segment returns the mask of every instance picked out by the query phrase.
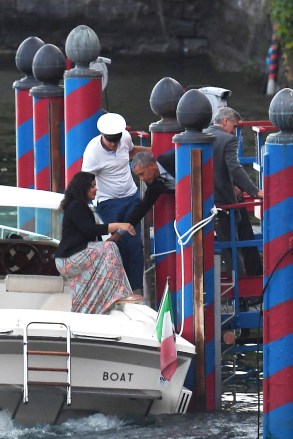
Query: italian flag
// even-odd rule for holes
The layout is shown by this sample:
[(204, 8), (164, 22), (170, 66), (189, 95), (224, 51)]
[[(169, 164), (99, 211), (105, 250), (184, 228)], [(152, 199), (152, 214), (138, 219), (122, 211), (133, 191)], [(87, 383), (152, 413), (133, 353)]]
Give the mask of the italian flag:
[(156, 325), (156, 331), (158, 339), (161, 344), (160, 351), (160, 363), (161, 373), (164, 378), (169, 381), (175, 372), (177, 367), (177, 354), (176, 347), (174, 322), (172, 305), (171, 298), (168, 281), (167, 280), (164, 293), (158, 313)]

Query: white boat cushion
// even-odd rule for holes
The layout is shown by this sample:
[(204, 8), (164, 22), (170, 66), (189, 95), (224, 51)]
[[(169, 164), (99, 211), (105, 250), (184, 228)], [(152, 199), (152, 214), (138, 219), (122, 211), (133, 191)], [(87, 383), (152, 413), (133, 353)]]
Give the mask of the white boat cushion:
[(62, 276), (31, 275), (24, 275), (8, 274), (5, 278), (6, 292), (25, 292), (48, 293), (63, 293), (64, 285), (64, 280)]
[(70, 312), (72, 307), (72, 297), (70, 293), (55, 293), (57, 294), (50, 295), (45, 301), (41, 307), (42, 310), (49, 310), (66, 311)]

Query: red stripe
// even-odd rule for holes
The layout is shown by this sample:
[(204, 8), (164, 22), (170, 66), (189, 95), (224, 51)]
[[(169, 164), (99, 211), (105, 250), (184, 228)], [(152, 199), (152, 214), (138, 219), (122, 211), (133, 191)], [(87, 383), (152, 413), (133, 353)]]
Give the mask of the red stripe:
[(151, 133), (152, 137), (151, 142), (152, 146), (152, 150), (154, 157), (158, 158), (157, 157), (173, 149), (174, 145), (172, 143), (172, 139), (175, 133), (176, 132), (168, 132), (164, 133), (158, 132), (153, 132)]
[(49, 169), (50, 168), (46, 167), (36, 175), (36, 179), (35, 188), (37, 189), (50, 191), (51, 187), (50, 188), (50, 184), (51, 186)]
[[(264, 333), (264, 345), (277, 340), (289, 335), (289, 334), (293, 333), (293, 299), (275, 306), (274, 307), (264, 311), (263, 315), (264, 323), (264, 327), (268, 329)], [(279, 293), (275, 292), (277, 294)]]
[[(66, 133), (74, 127), (98, 112), (102, 106), (102, 96), (101, 79), (97, 78), (92, 80), (85, 85), (77, 89), (68, 95), (66, 97), (65, 109), (66, 118)], [(69, 111), (67, 110), (69, 107)]]
[[(279, 237), (272, 240), (270, 242), (264, 243), (264, 253), (265, 257), (264, 272), (264, 276), (268, 276), (273, 270), (281, 256), (284, 254), (286, 250), (289, 250), (289, 241), (292, 237), (292, 233), (291, 231), (284, 234)], [(283, 260), (278, 267), (278, 270), (289, 265), (293, 264), (293, 255), (288, 254)]]
[(213, 370), (206, 378), (206, 409), (209, 410), (213, 410), (216, 408), (215, 405), (215, 374)]
[(208, 234), (204, 236), (204, 271), (206, 272), (210, 270), (214, 265), (214, 250), (213, 252), (214, 246), (214, 228), (212, 228)]
[(42, 137), (46, 134), (48, 134), (49, 128), (48, 113), (49, 103), (49, 99), (45, 98), (41, 98), (36, 102), (34, 104), (34, 139), (36, 143), (41, 137)]
[(264, 402), (263, 409), (264, 413), (268, 413), (271, 411), (283, 406), (284, 405), (293, 402), (293, 388), (292, 384), (293, 380), (293, 366), (283, 369), (272, 376), (268, 378), (263, 380)]
[(154, 218), (156, 229), (158, 229), (162, 227), (171, 222), (172, 222), (172, 228), (175, 218), (175, 194), (161, 194), (159, 198), (156, 202), (154, 207), (155, 209), (154, 214)]
[[(190, 342), (194, 344), (195, 339), (194, 338), (194, 333), (193, 320), (193, 316), (188, 316), (190, 317), (186, 318), (184, 322), (183, 337)], [(178, 331), (180, 330), (181, 326), (182, 325), (178, 325)]]
[(17, 186), (20, 187), (26, 188), (33, 187), (34, 183), (34, 151), (32, 150), (24, 154), (18, 159), (17, 164)]
[(176, 187), (176, 194), (177, 212), (180, 212), (180, 214), (176, 216), (177, 222), (187, 214), (190, 213), (191, 209), (191, 201), (190, 180), (190, 175), (186, 175), (188, 176), (183, 177), (178, 183)]
[(157, 301), (160, 301), (162, 297), (165, 286), (166, 280), (169, 276), (169, 284), (171, 292), (176, 291), (176, 272), (175, 268), (176, 260), (176, 254), (172, 253), (167, 257), (159, 263), (156, 263), (156, 297)]
[[(184, 281), (185, 285), (191, 283), (193, 278), (192, 273), (192, 264), (189, 262), (192, 261), (192, 245), (187, 246), (189, 247), (184, 248)], [(182, 276), (181, 270), (181, 254), (177, 252), (176, 257), (176, 267), (180, 267), (177, 271), (177, 285), (181, 287), (178, 288), (181, 288)]]
[(32, 98), (29, 94), (29, 90), (21, 90), (17, 92), (16, 97), (16, 126), (18, 127), (27, 121), (33, 118), (33, 103)]
[(203, 185), (203, 200), (205, 201), (212, 196), (210, 195), (213, 194), (214, 188), (213, 171), (213, 161), (211, 157), (203, 167), (203, 174), (204, 178)]
[[(274, 173), (269, 176), (264, 177), (264, 187), (269, 187), (270, 197), (269, 196), (270, 205), (264, 206), (265, 210), (288, 198), (293, 196), (293, 185), (287, 183), (291, 181), (293, 170), (293, 165), (285, 169), (278, 172)], [(265, 197), (264, 202), (267, 198)]]
[(65, 172), (65, 185), (67, 186), (73, 177), (77, 172), (81, 171), (82, 163), (82, 158), (77, 159), (70, 167), (69, 166)]

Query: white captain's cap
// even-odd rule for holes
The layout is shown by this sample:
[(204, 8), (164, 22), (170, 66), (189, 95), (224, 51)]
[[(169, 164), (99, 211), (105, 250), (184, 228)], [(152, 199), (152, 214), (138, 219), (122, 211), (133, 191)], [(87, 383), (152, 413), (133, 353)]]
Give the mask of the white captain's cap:
[(126, 122), (124, 118), (120, 115), (116, 113), (106, 113), (99, 118), (97, 122), (97, 127), (100, 132), (100, 133), (108, 135), (113, 135), (121, 133), (125, 130), (126, 126)]

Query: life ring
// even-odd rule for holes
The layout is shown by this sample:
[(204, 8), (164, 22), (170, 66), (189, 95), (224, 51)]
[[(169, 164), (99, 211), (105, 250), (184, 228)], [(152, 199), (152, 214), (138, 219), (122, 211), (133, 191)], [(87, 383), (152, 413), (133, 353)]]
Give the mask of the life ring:
[(5, 272), (11, 274), (36, 274), (40, 271), (42, 264), (42, 258), (40, 253), (38, 249), (33, 245), (29, 243), (23, 242), (16, 242), (6, 246), (1, 256), (2, 261), (1, 261)]

